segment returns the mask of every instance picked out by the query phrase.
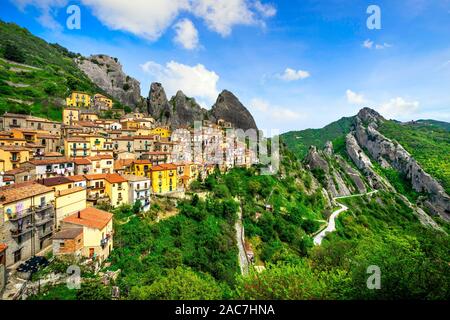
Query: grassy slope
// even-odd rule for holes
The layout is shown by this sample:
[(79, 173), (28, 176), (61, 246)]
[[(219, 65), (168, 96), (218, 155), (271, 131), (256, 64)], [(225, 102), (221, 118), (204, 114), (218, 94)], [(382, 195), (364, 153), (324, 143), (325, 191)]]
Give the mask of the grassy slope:
[(438, 126), (427, 124), (400, 124), (392, 121), (388, 121), (383, 124), (380, 129), (381, 133), (398, 142), (420, 163), (424, 170), (439, 180), (442, 184), (448, 193), (450, 193), (450, 133)]
[(333, 141), (335, 148), (338, 151), (344, 147), (345, 136), (350, 130), (353, 120), (352, 116), (348, 118), (344, 118), (332, 123), (321, 129), (310, 129), (299, 131), (295, 131), (286, 133), (281, 136), (284, 142), (295, 155), (302, 159), (307, 155), (308, 150), (311, 145), (315, 145), (319, 148), (323, 147), (327, 141)]
[[(0, 57), (2, 57), (5, 44), (9, 42), (15, 44), (25, 55), (25, 64), (39, 68), (38, 70), (17, 66), (0, 60), (0, 115), (6, 111), (45, 117), (55, 120), (62, 120), (61, 106), (65, 103), (64, 99), (73, 90), (85, 91), (91, 93), (102, 92), (83, 72), (78, 69), (73, 60), (76, 55), (57, 45), (52, 45), (33, 35), (25, 29), (11, 23), (5, 23), (0, 20)], [(5, 81), (28, 85), (28, 87), (20, 88), (7, 85)], [(30, 105), (14, 102), (9, 99), (33, 102)]]

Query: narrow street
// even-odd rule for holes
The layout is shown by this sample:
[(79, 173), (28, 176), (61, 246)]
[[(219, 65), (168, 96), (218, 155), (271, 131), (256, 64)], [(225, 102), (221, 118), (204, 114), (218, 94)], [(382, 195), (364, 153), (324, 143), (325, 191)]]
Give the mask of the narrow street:
[(247, 275), (249, 271), (249, 265), (246, 252), (245, 249), (245, 243), (244, 245), (245, 240), (244, 229), (242, 219), (242, 205), (238, 199), (239, 205), (238, 218), (235, 224), (236, 235), (236, 239), (238, 247), (239, 252), (238, 257), (242, 276), (243, 275)]

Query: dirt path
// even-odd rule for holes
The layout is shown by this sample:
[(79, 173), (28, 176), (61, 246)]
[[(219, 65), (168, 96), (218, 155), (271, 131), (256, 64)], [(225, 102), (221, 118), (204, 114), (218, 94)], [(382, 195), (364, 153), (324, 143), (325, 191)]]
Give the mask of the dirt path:
[[(329, 219), (327, 227), (324, 229), (313, 238), (315, 246), (316, 245), (321, 245), (322, 241), (328, 233), (334, 232), (336, 229), (336, 220), (339, 216), (341, 214), (349, 209), (349, 208), (342, 204), (339, 204), (340, 208), (332, 213), (332, 214)], [(361, 194), (339, 197), (333, 198), (334, 202), (341, 199), (345, 199), (359, 197), (368, 196), (374, 194), (378, 192), (377, 190), (363, 194)]]

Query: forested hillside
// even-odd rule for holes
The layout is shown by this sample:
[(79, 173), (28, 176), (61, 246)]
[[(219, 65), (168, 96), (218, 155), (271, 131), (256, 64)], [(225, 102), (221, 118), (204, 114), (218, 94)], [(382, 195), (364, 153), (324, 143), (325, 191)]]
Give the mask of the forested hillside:
[(98, 92), (103, 93), (74, 63), (73, 58), (80, 56), (56, 44), (49, 44), (43, 40), (33, 35), (29, 31), (14, 24), (0, 21), (0, 114), (7, 112), (34, 115), (60, 121), (62, 120), (62, 108), (65, 104), (65, 98), (74, 90), (84, 91), (93, 94)]
[(354, 117), (350, 117), (348, 118), (344, 118), (332, 123), (321, 129), (308, 129), (300, 131), (294, 131), (286, 133), (281, 136), (283, 141), (298, 158), (303, 159), (307, 154), (310, 146), (316, 146), (320, 148), (324, 147), (325, 143), (329, 141), (333, 142), (336, 150), (339, 151), (345, 148), (345, 135), (349, 132), (354, 121)]
[(425, 123), (413, 123), (401, 124), (391, 121), (385, 121), (380, 128), (380, 132), (389, 138), (394, 140), (401, 144), (422, 166), (427, 172), (436, 178), (443, 186), (450, 195), (450, 135), (449, 131), (443, 128), (445, 123), (441, 122), (439, 126), (431, 122)]

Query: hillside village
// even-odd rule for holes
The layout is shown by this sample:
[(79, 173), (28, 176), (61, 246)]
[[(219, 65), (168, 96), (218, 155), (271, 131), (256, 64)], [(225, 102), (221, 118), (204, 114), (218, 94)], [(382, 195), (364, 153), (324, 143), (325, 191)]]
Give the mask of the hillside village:
[(0, 256), (0, 261), (6, 268), (13, 270), (31, 258), (51, 252), (55, 255), (69, 255), (101, 262), (105, 261), (113, 249), (114, 232), (111, 213), (98, 209), (99, 205), (108, 205), (111, 209), (124, 205), (140, 206), (142, 211), (149, 211), (153, 196), (183, 196), (193, 181), (201, 181), (216, 170), (224, 172), (234, 167), (249, 167), (256, 162), (256, 156), (235, 134), (231, 123), (221, 120), (214, 123), (205, 120), (199, 123), (199, 128), (184, 126), (174, 130), (157, 122), (151, 115), (137, 112), (122, 115), (120, 119), (100, 119), (99, 112), (112, 109), (112, 100), (101, 94), (91, 95), (81, 92), (73, 92), (66, 100), (67, 106), (63, 111), (63, 123), (27, 115), (6, 113), (0, 119)]

